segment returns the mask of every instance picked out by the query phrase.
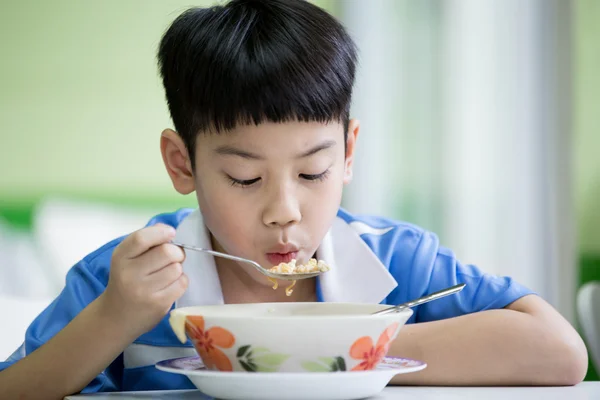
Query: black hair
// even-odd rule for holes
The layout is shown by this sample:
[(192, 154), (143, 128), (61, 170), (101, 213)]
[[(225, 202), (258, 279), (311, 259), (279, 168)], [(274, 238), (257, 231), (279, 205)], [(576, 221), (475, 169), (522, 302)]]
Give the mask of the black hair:
[(346, 139), (357, 56), (356, 46), (344, 27), (326, 11), (304, 0), (234, 0), (222, 6), (188, 9), (175, 19), (163, 36), (158, 49), (158, 62), (168, 105), (175, 128), (193, 157), (197, 134), (204, 132), (223, 132), (234, 128), (239, 124), (294, 121), (323, 122), (337, 121), (343, 124)]

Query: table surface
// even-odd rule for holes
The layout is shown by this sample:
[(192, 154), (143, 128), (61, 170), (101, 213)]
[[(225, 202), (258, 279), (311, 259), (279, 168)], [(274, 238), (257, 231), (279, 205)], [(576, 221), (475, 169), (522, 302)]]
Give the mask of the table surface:
[[(462, 399), (511, 400), (549, 399), (554, 400), (585, 400), (600, 399), (600, 382), (584, 382), (574, 387), (387, 387), (377, 396), (370, 398), (370, 400), (386, 400), (399, 399), (422, 400), (445, 399), (454, 400)], [(64, 400), (132, 400), (153, 399), (176, 400), (211, 400), (211, 398), (203, 395), (198, 390), (182, 390), (178, 391), (126, 392), (80, 395), (68, 396)]]

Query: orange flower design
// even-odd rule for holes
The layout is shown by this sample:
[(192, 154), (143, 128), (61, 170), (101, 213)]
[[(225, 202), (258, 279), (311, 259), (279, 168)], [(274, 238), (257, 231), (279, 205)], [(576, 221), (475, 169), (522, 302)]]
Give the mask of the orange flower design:
[(187, 316), (186, 321), (186, 330), (194, 346), (201, 357), (203, 362), (208, 369), (217, 369), (221, 371), (233, 371), (231, 362), (227, 356), (218, 348), (231, 348), (235, 342), (235, 337), (226, 329), (219, 327), (215, 327), (205, 330), (205, 322), (202, 316)]
[(363, 371), (375, 369), (379, 363), (383, 360), (388, 351), (392, 337), (398, 327), (398, 323), (394, 323), (387, 328), (380, 336), (375, 346), (373, 346), (373, 340), (367, 336), (362, 337), (356, 340), (351, 347), (350, 351), (350, 355), (353, 359), (362, 360), (362, 362), (355, 366), (351, 371)]

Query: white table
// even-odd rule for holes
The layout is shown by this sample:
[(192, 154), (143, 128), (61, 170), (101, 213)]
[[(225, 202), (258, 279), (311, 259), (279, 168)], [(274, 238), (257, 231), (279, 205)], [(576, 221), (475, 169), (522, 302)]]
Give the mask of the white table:
[[(584, 382), (574, 387), (448, 387), (388, 387), (378, 396), (370, 398), (369, 400), (390, 400), (395, 399), (422, 400), (434, 400), (442, 399), (447, 400), (472, 399), (495, 400), (594, 400), (600, 399), (600, 382)], [(126, 392), (69, 396), (64, 400), (135, 400), (152, 399), (175, 400), (213, 400), (194, 390), (183, 390), (177, 391), (133, 392)]]

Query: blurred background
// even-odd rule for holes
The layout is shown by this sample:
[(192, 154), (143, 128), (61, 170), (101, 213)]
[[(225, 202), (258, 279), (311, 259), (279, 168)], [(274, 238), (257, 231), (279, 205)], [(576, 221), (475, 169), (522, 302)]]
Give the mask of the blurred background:
[[(313, 1), (343, 21), (360, 47), (360, 65), (352, 112), (362, 123), (354, 182), (347, 188), (343, 205), (352, 212), (380, 214), (414, 223), (439, 234), (442, 244), (453, 249), (462, 262), (475, 264), (492, 274), (509, 275), (538, 292), (579, 328), (576, 307), (576, 293), (583, 284), (600, 278), (600, 0), (325, 0)], [(190, 5), (209, 6), (214, 1), (172, 0), (0, 0), (0, 274), (0, 305), (3, 313), (20, 308), (11, 318), (20, 319), (23, 330), (0, 326), (0, 358), (4, 359), (21, 343), (25, 326), (63, 287), (65, 274), (74, 263), (109, 240), (142, 227), (155, 214), (195, 205), (193, 196), (180, 196), (173, 191), (159, 155), (159, 134), (164, 127), (172, 127), (157, 71), (155, 53), (160, 37), (170, 22)], [(593, 366), (586, 379), (598, 379)]]

